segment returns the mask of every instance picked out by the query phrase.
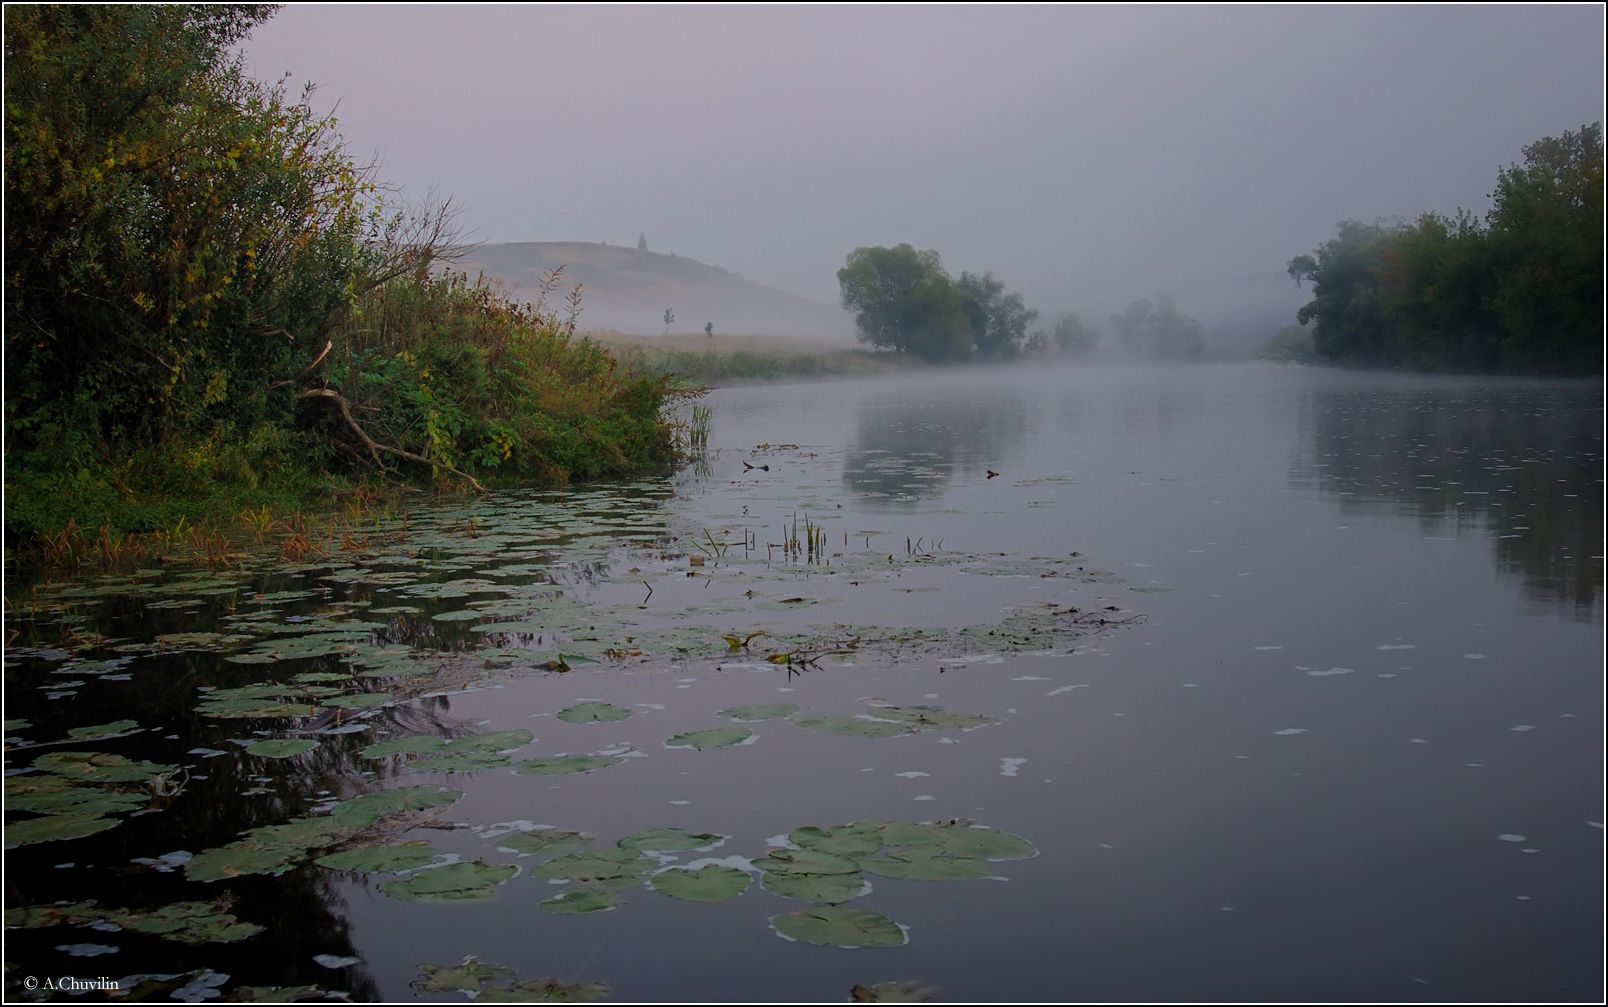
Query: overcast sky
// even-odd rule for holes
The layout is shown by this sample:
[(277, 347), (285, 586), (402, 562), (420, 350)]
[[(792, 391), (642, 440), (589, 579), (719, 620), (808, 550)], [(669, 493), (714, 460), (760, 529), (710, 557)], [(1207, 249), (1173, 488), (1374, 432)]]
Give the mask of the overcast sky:
[(354, 152), (382, 159), (381, 177), (417, 195), (433, 185), (453, 197), (476, 240), (637, 240), (823, 301), (837, 301), (836, 271), (854, 246), (906, 242), (939, 250), (951, 272), (991, 270), (1040, 308), (1104, 306), (1166, 290), (1209, 321), (1286, 283), (1284, 262), (1332, 237), (1336, 222), (1467, 208), (1484, 213), (1498, 171), (1534, 140), (1603, 119), (1604, 19), (1599, 6), (1292, 7), (828, 8), (288, 6), (255, 32), (245, 51), (256, 76), (317, 82), (321, 109), (339, 100), (340, 127)]

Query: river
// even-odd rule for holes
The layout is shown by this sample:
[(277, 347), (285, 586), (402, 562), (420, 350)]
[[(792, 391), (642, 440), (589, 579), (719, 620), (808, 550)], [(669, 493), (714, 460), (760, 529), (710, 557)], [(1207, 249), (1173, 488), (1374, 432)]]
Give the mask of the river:
[[(535, 978), (607, 983), (612, 997), (635, 1000), (844, 1000), (854, 986), (909, 981), (945, 1000), (1598, 1000), (1603, 934), (1603, 392), (1601, 384), (1353, 373), (1266, 364), (1161, 369), (1050, 366), (715, 390), (708, 452), (673, 478), (415, 508), (321, 556), (265, 557), (223, 570), (156, 570), (11, 594), (7, 610), (7, 928), (7, 997), (27, 998), (26, 977), (108, 977), (143, 995), (192, 1000), (302, 984), (360, 999), (530, 994)], [(399, 859), (377, 866), (322, 858), (378, 843)], [(394, 791), (395, 803), (370, 807), (350, 798)]]

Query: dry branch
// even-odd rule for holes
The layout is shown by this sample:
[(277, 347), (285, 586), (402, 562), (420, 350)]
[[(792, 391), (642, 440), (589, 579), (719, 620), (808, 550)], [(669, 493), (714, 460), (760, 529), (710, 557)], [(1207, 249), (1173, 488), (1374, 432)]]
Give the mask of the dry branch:
[(347, 424), (377, 461), (381, 452), (392, 454), (401, 458), (444, 470), (463, 479), (478, 492), (487, 492), (486, 488), (473, 477), (453, 467), (408, 451), (374, 441), (356, 420), (346, 399), (335, 390), (324, 388), (303, 390), (299, 397), (303, 399), (327, 399), (335, 404)]

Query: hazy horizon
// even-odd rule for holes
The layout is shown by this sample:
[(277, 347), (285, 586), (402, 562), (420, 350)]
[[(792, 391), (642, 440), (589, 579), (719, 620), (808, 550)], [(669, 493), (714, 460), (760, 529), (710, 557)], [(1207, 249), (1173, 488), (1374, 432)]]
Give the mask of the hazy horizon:
[(416, 200), (432, 187), (454, 198), (469, 240), (647, 242), (794, 294), (836, 304), (836, 271), (854, 246), (907, 242), (940, 251), (949, 270), (992, 271), (1046, 314), (1068, 308), (1100, 311), (1163, 291), (1210, 326), (1298, 305), (1303, 298), (1284, 274), (1284, 262), (1332, 237), (1338, 221), (1486, 209), (1499, 169), (1522, 158), (1523, 145), (1603, 118), (1603, 12), (1595, 5), (1505, 7), (1093, 8), (285, 7), (243, 46), (254, 75), (318, 83), (316, 108), (335, 109), (352, 153), (379, 157), (379, 176)]

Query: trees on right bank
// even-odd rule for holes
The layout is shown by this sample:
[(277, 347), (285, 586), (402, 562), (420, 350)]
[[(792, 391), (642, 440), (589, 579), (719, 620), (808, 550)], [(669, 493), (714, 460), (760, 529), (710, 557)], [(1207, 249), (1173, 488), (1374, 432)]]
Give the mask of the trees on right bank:
[(1311, 284), (1313, 299), (1298, 312), (1301, 324), (1312, 323), (1314, 351), (1331, 360), (1372, 365), (1562, 374), (1599, 373), (1603, 365), (1603, 143), (1600, 123), (1526, 146), (1524, 163), (1501, 171), (1490, 214), (1484, 223), (1465, 211), (1451, 217), (1428, 212), (1412, 223), (1341, 223), (1338, 235), (1309, 254), (1291, 258), (1287, 268), (1295, 282)]

